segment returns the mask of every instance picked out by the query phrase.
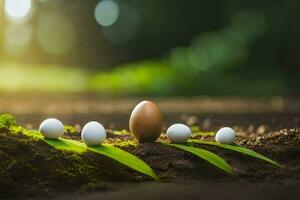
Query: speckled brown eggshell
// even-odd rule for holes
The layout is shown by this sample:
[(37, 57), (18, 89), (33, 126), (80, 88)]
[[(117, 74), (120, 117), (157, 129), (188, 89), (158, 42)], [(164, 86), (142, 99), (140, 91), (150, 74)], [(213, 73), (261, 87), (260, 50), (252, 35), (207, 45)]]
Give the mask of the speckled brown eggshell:
[(143, 101), (136, 105), (136, 106), (133, 110), (130, 117), (129, 124), (130, 130), (140, 143), (147, 142), (154, 142), (160, 135), (163, 129), (163, 121), (161, 113), (159, 109), (153, 102), (149, 101)]

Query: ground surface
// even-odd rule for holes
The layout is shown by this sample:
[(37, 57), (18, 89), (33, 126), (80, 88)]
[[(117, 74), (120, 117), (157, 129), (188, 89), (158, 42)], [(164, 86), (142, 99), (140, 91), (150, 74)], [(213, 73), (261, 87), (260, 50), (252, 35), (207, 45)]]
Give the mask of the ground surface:
[[(0, 198), (25, 198), (84, 199), (161, 199), (166, 198), (179, 199), (183, 198), (204, 199), (212, 198), (251, 199), (267, 199), (296, 198), (300, 185), (300, 104), (298, 99), (285, 99), (277, 97), (269, 99), (203, 98), (156, 99), (164, 115), (166, 127), (175, 122), (182, 122), (199, 127), (205, 131), (214, 131), (223, 126), (233, 126), (238, 133), (237, 142), (266, 155), (284, 165), (283, 169), (277, 168), (259, 160), (214, 147), (200, 146), (216, 153), (228, 161), (233, 168), (234, 176), (229, 176), (194, 156), (158, 143), (152, 144), (132, 145), (121, 146), (122, 148), (138, 156), (148, 163), (161, 178), (161, 182), (154, 182), (147, 177), (131, 170), (107, 158), (90, 153), (80, 156), (56, 150), (41, 141), (35, 141), (21, 134), (15, 135), (4, 129), (0, 131), (0, 170)], [(113, 135), (111, 130), (117, 130), (127, 129), (130, 111), (140, 99), (121, 99), (105, 100), (89, 96), (75, 96), (43, 98), (25, 97), (17, 99), (12, 96), (5, 96), (0, 99), (0, 113), (7, 112), (15, 115), (19, 123), (29, 128), (36, 128), (42, 119), (49, 117), (58, 117), (66, 124), (74, 125), (79, 131), (83, 124), (90, 120), (96, 120), (102, 122), (108, 129), (109, 141), (118, 144), (125, 141), (133, 144), (137, 142), (129, 135)], [(65, 134), (68, 138), (80, 139), (80, 132)], [(211, 136), (196, 136), (206, 140), (213, 140)], [(160, 137), (164, 140), (165, 136)]]

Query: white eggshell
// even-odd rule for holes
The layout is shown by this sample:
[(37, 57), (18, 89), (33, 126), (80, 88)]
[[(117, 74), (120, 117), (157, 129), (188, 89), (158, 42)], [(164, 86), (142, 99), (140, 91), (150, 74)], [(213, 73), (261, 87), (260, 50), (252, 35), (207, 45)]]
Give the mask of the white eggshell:
[(61, 121), (58, 120), (54, 118), (50, 118), (45, 120), (40, 124), (39, 129), (39, 130), (45, 138), (54, 139), (58, 138), (62, 136), (64, 132), (64, 126)]
[(223, 127), (225, 128), (222, 128), (217, 132), (215, 136), (215, 140), (219, 143), (226, 144), (233, 144), (234, 142), (235, 136), (235, 132), (232, 128), (228, 127)]
[(167, 129), (167, 136), (173, 144), (174, 143), (186, 143), (189, 138), (191, 134), (191, 129), (187, 126), (183, 124), (177, 123), (178, 124), (174, 124)]
[(82, 130), (81, 137), (84, 143), (88, 146), (96, 145), (100, 145), (106, 138), (106, 131), (102, 124), (99, 123), (95, 121), (91, 121), (93, 122), (88, 122), (83, 128)]

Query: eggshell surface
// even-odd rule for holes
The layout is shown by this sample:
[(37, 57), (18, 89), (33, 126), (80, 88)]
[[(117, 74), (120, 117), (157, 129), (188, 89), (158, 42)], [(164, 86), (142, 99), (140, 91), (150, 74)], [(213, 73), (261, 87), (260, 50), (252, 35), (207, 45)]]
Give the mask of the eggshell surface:
[(167, 129), (167, 136), (173, 144), (174, 143), (186, 143), (189, 138), (191, 134), (191, 129), (187, 126), (183, 124), (177, 123), (178, 124), (174, 124)]
[(234, 130), (232, 128), (228, 127), (223, 127), (225, 128), (222, 128), (217, 132), (215, 136), (215, 140), (219, 143), (224, 144), (233, 144), (235, 139), (235, 135), (236, 135)]
[(62, 136), (64, 132), (64, 126), (62, 122), (57, 119), (53, 118), (50, 118), (45, 120), (40, 124), (39, 129), (39, 130), (41, 133), (45, 138), (54, 139), (58, 138)]
[(149, 101), (142, 101), (134, 108), (131, 114), (129, 122), (129, 126), (132, 133), (137, 139), (140, 142), (154, 142), (160, 135), (163, 129), (163, 119), (161, 113), (159, 109), (153, 102)]
[(90, 121), (92, 122), (89, 122), (84, 126), (82, 130), (81, 137), (83, 141), (87, 146), (100, 145), (106, 138), (106, 131), (102, 124), (99, 123), (95, 121)]

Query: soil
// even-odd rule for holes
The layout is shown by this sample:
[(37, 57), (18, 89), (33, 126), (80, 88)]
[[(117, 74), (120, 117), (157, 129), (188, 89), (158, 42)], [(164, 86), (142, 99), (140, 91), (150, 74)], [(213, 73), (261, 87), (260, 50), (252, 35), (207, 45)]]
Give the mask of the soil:
[[(108, 129), (108, 141), (131, 153), (135, 154), (151, 166), (161, 179), (160, 182), (153, 181), (148, 177), (132, 170), (111, 159), (92, 153), (78, 154), (57, 150), (40, 141), (29, 138), (21, 133), (13, 134), (6, 128), (0, 129), (0, 199), (15, 198), (38, 199), (42, 198), (67, 199), (161, 199), (169, 198), (176, 199), (190, 198), (199, 199), (229, 198), (234, 199), (268, 199), (297, 198), (300, 186), (300, 138), (298, 101), (293, 100), (295, 109), (271, 110), (256, 112), (236, 112), (221, 113), (214, 110), (201, 113), (201, 110), (182, 112), (183, 108), (178, 108), (178, 113), (171, 108), (163, 108), (166, 127), (175, 122), (182, 122), (205, 131), (214, 131), (223, 126), (233, 126), (238, 134), (236, 142), (265, 155), (279, 162), (285, 168), (278, 168), (259, 160), (234, 152), (210, 146), (201, 145), (201, 147), (209, 150), (223, 157), (233, 168), (233, 175), (228, 175), (202, 160), (192, 155), (171, 147), (167, 147), (158, 142), (152, 143), (137, 144), (136, 140), (130, 135), (125, 134), (119, 135), (112, 134), (112, 130), (117, 130), (127, 129), (128, 118), (129, 114), (122, 111), (109, 113), (97, 111), (98, 112), (84, 113), (57, 111), (57, 115), (66, 123), (74, 125), (77, 131), (65, 134), (65, 138), (80, 139), (80, 130), (83, 124), (89, 120), (97, 120), (103, 122)], [(38, 123), (49, 114), (45, 113), (41, 110), (36, 110), (32, 113), (19, 112), (11, 105), (5, 111), (15, 114), (19, 123), (29, 128), (37, 128)], [(213, 136), (203, 136), (199, 135), (195, 137), (207, 140), (213, 140)], [(166, 140), (165, 134), (158, 140)], [(181, 101), (177, 107), (185, 106)], [(178, 99), (172, 104), (175, 106)], [(131, 105), (131, 101), (125, 100)], [(124, 142), (129, 144), (123, 146)]]

